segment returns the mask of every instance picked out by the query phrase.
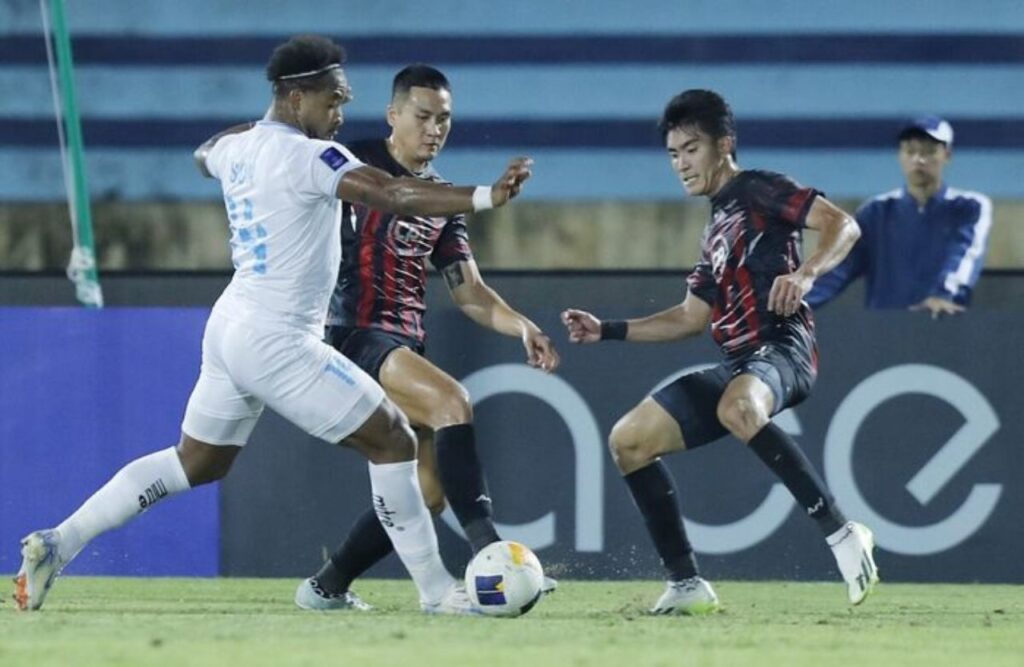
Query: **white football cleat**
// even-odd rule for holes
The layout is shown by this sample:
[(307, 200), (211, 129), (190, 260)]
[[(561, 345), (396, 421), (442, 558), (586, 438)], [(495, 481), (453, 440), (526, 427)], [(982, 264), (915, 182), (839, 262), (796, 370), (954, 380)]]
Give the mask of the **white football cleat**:
[(296, 591), (294, 600), (297, 607), (307, 610), (325, 611), (332, 610), (348, 610), (367, 611), (371, 610), (372, 606), (363, 601), (359, 596), (352, 591), (348, 591), (338, 594), (330, 594), (323, 590), (315, 578), (307, 578), (300, 583)]
[(448, 590), (440, 601), (433, 603), (421, 602), (421, 608), (424, 613), (432, 615), (467, 615), (476, 616), (483, 615), (481, 611), (472, 601), (464, 585), (456, 581)]
[(15, 585), (14, 597), (18, 609), (22, 611), (32, 611), (40, 609), (46, 596), (54, 581), (66, 563), (60, 560), (58, 549), (59, 534), (53, 529), (33, 532), (21, 541), (23, 561), (18, 573), (14, 579)]
[(842, 575), (848, 586), (849, 602), (856, 606), (865, 600), (879, 580), (878, 571), (873, 558), (874, 541), (872, 531), (862, 524), (850, 521), (839, 530), (826, 538)]
[(666, 614), (679, 613), (693, 615), (703, 615), (717, 612), (720, 607), (718, 598), (709, 582), (699, 576), (695, 576), (679, 581), (667, 581), (666, 589), (650, 611), (653, 614)]
[(543, 581), (541, 591), (543, 595), (547, 595), (552, 593), (556, 591), (558, 587), (558, 581), (544, 574)]

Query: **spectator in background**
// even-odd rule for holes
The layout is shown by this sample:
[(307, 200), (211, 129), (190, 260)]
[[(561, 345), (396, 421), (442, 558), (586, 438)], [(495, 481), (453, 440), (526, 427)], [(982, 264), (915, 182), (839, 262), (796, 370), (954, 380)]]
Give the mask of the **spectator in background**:
[(865, 306), (872, 309), (901, 308), (929, 311), (933, 318), (964, 312), (982, 268), (992, 221), (991, 199), (982, 194), (950, 188), (943, 181), (943, 171), (951, 158), (953, 130), (948, 122), (934, 115), (911, 120), (899, 133), (899, 161), (906, 180), (904, 187), (877, 196), (862, 205), (855, 215), (863, 234), (852, 251), (840, 265), (816, 281), (806, 300), (815, 308), (833, 299), (858, 277), (866, 276)]

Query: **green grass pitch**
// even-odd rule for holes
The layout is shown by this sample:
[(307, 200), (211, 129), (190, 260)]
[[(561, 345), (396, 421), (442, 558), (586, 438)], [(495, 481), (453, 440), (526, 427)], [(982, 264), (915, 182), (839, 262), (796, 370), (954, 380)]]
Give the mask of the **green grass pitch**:
[(0, 665), (7, 667), (57, 665), (79, 667), (129, 665), (248, 667), (253, 665), (474, 666), (524, 665), (528, 667), (612, 665), (619, 667), (658, 665), (756, 665), (760, 667), (888, 665), (1024, 666), (1024, 588), (1018, 586), (881, 584), (861, 608), (849, 609), (840, 583), (715, 582), (725, 610), (710, 617), (650, 617), (643, 612), (662, 590), (660, 582), (561, 582), (561, 588), (520, 619), (428, 617), (419, 612), (411, 582), (402, 580), (359, 581), (358, 592), (377, 608), (371, 612), (303, 612), (290, 602), (297, 580), (265, 579), (147, 579), (67, 577), (58, 580), (42, 612), (17, 613), (10, 599), (0, 605)]

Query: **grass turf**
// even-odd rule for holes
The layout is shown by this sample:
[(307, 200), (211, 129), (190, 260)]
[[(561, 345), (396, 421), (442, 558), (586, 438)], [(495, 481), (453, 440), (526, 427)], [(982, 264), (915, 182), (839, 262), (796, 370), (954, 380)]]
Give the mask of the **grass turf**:
[(0, 605), (0, 665), (6, 667), (55, 665), (80, 667), (126, 665), (222, 666), (360, 664), (387, 666), (613, 665), (624, 667), (655, 665), (752, 665), (782, 667), (809, 665), (1024, 665), (1024, 589), (1019, 586), (882, 584), (863, 606), (851, 610), (846, 604), (844, 587), (838, 583), (719, 582), (715, 584), (724, 605), (723, 613), (707, 617), (652, 617), (643, 613), (662, 590), (659, 582), (562, 582), (559, 591), (543, 600), (529, 615), (518, 619), (429, 617), (420, 613), (410, 581), (371, 580), (359, 582), (358, 592), (377, 608), (371, 612), (304, 612), (293, 607), (291, 600), (297, 580), (259, 579), (148, 579), (68, 577), (59, 579), (42, 612), (17, 613), (10, 599)]

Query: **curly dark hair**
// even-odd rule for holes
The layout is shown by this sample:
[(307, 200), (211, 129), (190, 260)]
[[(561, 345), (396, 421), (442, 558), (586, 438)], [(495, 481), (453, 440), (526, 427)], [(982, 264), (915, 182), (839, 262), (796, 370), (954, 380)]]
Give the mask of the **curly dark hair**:
[(276, 47), (266, 67), (266, 78), (272, 82), (275, 95), (287, 95), (292, 89), (311, 90), (318, 90), (333, 82), (333, 78), (328, 76), (331, 70), (341, 66), (346, 56), (343, 47), (329, 39), (318, 35), (297, 35)]

